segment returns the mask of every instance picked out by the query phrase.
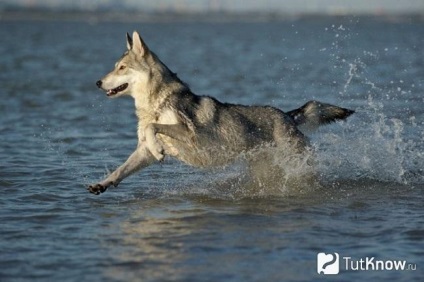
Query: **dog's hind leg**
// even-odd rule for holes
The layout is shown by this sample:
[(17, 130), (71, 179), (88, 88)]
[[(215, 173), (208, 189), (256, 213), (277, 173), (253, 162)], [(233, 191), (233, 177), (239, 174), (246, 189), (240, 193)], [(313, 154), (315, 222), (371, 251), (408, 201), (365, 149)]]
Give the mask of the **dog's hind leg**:
[(104, 180), (96, 184), (90, 185), (87, 189), (89, 192), (97, 195), (106, 191), (108, 187), (112, 185), (116, 187), (122, 180), (138, 170), (148, 166), (155, 161), (154, 157), (147, 148), (145, 143), (141, 143), (138, 147), (130, 156), (124, 164), (119, 167)]
[(157, 139), (156, 134), (161, 134), (185, 143), (193, 143), (193, 135), (191, 131), (189, 131), (187, 127), (181, 124), (161, 124), (151, 123), (146, 127), (145, 132), (147, 146), (150, 151), (156, 159), (160, 161), (163, 160), (165, 153), (169, 153), (165, 149), (162, 143)]

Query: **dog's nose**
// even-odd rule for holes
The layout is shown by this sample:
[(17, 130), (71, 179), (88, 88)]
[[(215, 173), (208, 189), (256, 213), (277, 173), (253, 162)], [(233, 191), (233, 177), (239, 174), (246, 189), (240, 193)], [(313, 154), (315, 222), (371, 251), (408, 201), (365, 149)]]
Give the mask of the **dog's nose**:
[(102, 84), (102, 81), (100, 80), (99, 79), (96, 83), (97, 87), (100, 88)]

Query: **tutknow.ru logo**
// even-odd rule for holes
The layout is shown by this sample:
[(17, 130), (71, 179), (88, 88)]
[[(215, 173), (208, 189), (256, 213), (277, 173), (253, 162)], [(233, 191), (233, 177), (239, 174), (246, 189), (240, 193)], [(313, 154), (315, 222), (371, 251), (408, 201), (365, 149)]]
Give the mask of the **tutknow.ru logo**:
[(340, 273), (339, 272), (339, 254), (337, 253), (332, 254), (332, 253), (328, 254), (324, 253), (318, 253), (317, 258), (317, 270), (318, 274), (331, 274), (331, 275)]
[(379, 260), (374, 257), (367, 257), (356, 260), (349, 256), (344, 256), (341, 261), (338, 253), (331, 253), (327, 254), (322, 252), (317, 254), (317, 273), (320, 274), (332, 275), (339, 274), (341, 268), (346, 271), (412, 271), (416, 270), (416, 264), (412, 263), (409, 263), (405, 260)]

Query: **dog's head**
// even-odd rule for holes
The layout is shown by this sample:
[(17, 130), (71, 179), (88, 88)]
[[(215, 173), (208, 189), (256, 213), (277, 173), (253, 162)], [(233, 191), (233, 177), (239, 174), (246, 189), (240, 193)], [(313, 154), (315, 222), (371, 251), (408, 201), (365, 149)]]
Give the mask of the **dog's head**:
[(151, 74), (151, 68), (150, 66), (154, 57), (138, 33), (134, 30), (132, 38), (127, 32), (127, 49), (128, 49), (116, 63), (114, 69), (100, 80), (96, 81), (97, 86), (106, 92), (107, 96), (112, 97), (117, 97), (125, 94), (142, 93), (148, 91), (147, 87)]

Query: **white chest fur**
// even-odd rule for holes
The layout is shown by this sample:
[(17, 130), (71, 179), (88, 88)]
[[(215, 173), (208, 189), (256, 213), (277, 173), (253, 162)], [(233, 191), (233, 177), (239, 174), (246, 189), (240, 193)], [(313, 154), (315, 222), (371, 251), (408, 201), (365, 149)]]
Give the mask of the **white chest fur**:
[(177, 124), (178, 122), (177, 116), (174, 111), (168, 109), (161, 113), (158, 119), (157, 123), (162, 124)]

